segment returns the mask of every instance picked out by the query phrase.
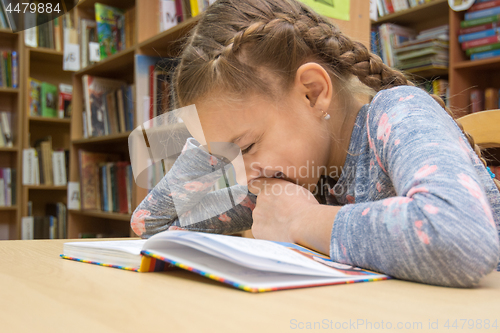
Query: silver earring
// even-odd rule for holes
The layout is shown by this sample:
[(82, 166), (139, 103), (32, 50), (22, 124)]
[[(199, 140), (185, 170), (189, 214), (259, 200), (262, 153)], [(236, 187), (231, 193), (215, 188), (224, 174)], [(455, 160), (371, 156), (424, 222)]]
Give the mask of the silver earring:
[(330, 115), (322, 110), (320, 110), (323, 114), (324, 119), (326, 120), (330, 119)]

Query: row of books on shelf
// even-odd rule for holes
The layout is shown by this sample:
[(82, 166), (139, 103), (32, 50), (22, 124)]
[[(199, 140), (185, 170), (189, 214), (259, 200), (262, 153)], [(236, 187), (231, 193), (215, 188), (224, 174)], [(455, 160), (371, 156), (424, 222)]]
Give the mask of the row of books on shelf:
[(444, 25), (422, 31), (419, 33), (414, 29), (390, 23), (386, 23), (376, 27), (372, 27), (371, 34), (371, 46), (372, 52), (380, 56), (386, 65), (412, 73), (416, 73), (424, 70), (435, 69), (447, 69), (449, 61), (448, 53), (449, 49), (449, 25)]
[(458, 40), (467, 57), (470, 57), (471, 60), (480, 60), (495, 57), (500, 55), (500, 0), (490, 0), (477, 3), (468, 9), (464, 15), (464, 19), (460, 24), (460, 28), (458, 32)]
[(23, 150), (23, 185), (46, 185), (63, 186), (67, 184), (67, 180), (69, 160), (69, 150), (59, 150), (53, 151), (52, 146), (52, 138), (48, 136), (36, 141), (33, 148), (28, 148)]
[(423, 4), (434, 1), (435, 0), (371, 0), (376, 1), (376, 5), (378, 17), (382, 17), (391, 14), (395, 13), (412, 8), (416, 7)]
[(19, 65), (18, 53), (15, 51), (8, 50), (0, 51), (0, 87), (7, 88), (17, 88), (19, 85), (19, 70), (18, 63)]
[(87, 75), (82, 76), (84, 103), (84, 111), (82, 112), (83, 128), (83, 134), (84, 138), (108, 135), (112, 134), (123, 133), (133, 130), (134, 122), (134, 107), (135, 103), (134, 96), (134, 85), (127, 85), (126, 81), (103, 78)]
[(0, 168), (0, 207), (12, 206), (16, 205), (16, 195), (17, 191), (16, 182), (16, 175), (17, 173), (15, 168)]
[(31, 200), (28, 204), (28, 216), (22, 217), (21, 224), (21, 239), (25, 240), (40, 239), (67, 239), (67, 208), (65, 204), (61, 202), (45, 204), (45, 215), (32, 216), (32, 204)]
[(198, 15), (207, 9), (216, 0), (159, 0), (159, 11), (160, 15), (159, 20), (159, 32), (165, 31), (179, 23)]
[(63, 84), (59, 84), (59, 87), (53, 84), (47, 82), (43, 82), (32, 78), (28, 78), (29, 90), (29, 100), (28, 115), (36, 117), (36, 116), (56, 118), (69, 118), (71, 115), (71, 107), (73, 87), (71, 85)]
[(33, 13), (25, 13), (24, 18), (31, 28), (25, 30), (24, 35), (24, 42), (26, 46), (33, 47), (40, 47), (52, 49), (58, 51), (63, 51), (63, 36), (64, 38), (63, 30), (72, 27), (72, 20), (70, 14), (67, 13), (52, 20), (47, 20), (47, 14), (36, 11)]
[(133, 177), (130, 161), (125, 161), (117, 154), (101, 153), (79, 150), (80, 172), (80, 186), (81, 210), (101, 210), (105, 212), (111, 212), (128, 214), (132, 213), (132, 199)]
[(7, 112), (0, 112), (0, 147), (13, 147), (13, 139), (11, 117), (11, 113)]
[[(126, 11), (122, 9), (96, 2), (94, 5), (95, 16), (95, 20), (84, 18), (80, 19), (78, 23), (79, 33), (79, 40), (81, 59), (80, 58), (82, 68), (106, 58), (120, 51), (128, 48), (135, 44), (136, 39), (135, 20), (135, 7)], [(97, 50), (99, 50), (98, 56), (95, 55)]]
[(470, 90), (470, 108), (469, 112), (472, 113), (483, 111), (485, 110), (500, 109), (500, 101), (499, 97), (500, 93), (499, 89), (491, 87), (484, 89), (478, 88), (474, 88)]

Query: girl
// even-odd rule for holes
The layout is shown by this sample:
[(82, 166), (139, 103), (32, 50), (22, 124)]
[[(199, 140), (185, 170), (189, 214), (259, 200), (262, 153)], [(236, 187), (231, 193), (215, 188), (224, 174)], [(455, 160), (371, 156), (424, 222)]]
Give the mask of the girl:
[[(242, 150), (249, 190), (243, 186), (207, 193), (220, 174), (212, 172), (224, 167), (226, 160), (208, 152), (193, 138), (187, 141), (184, 150), (172, 168), (136, 209), (131, 222), (134, 231), (143, 238), (164, 230), (181, 228), (205, 232), (230, 233), (251, 228), (255, 238), (297, 243), (330, 255), (333, 261), (376, 271), (401, 279), (451, 287), (472, 287), (499, 264), (500, 194), (473, 139), (462, 132), (441, 99), (413, 86), (402, 73), (385, 65), (379, 57), (345, 35), (330, 22), (296, 0), (217, 0), (203, 15), (187, 41), (174, 77), (176, 107), (195, 104), (207, 143), (234, 142)], [(358, 102), (357, 95), (368, 90), (376, 94), (369, 105)], [(240, 204), (221, 206), (220, 201), (228, 198)]]

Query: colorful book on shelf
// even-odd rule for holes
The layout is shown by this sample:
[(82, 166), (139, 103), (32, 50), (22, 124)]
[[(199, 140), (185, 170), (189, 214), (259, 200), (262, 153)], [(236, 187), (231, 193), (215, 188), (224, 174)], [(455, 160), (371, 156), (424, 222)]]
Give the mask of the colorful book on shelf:
[(488, 45), (500, 42), (500, 35), (495, 35), (493, 36), (487, 37), (469, 41), (462, 43), (461, 46), (462, 50), (466, 50), (470, 48)]
[(31, 78), (29, 78), (29, 112), (29, 116), (41, 116), (41, 82), (35, 79)]
[(494, 29), (490, 29), (482, 31), (461, 35), (457, 36), (460, 43), (464, 43), (465, 42), (479, 39), (494, 36), (498, 36), (500, 33), (500, 28), (492, 28)]
[(41, 117), (57, 117), (58, 113), (57, 103), (58, 99), (58, 90), (56, 86), (47, 82), (41, 82), (41, 87), (40, 91), (41, 93), (40, 97), (41, 101)]
[(500, 49), (496, 49), (494, 50), (471, 54), (471, 60), (479, 60), (491, 58), (500, 56)]
[(470, 55), (483, 52), (495, 50), (500, 49), (500, 43), (493, 43), (487, 45), (466, 49), (466, 55), (470, 56)]
[(465, 13), (464, 18), (466, 20), (471, 20), (488, 17), (500, 14), (500, 5), (496, 7), (490, 8), (482, 10), (471, 12), (469, 12)]
[(498, 15), (494, 15), (480, 18), (472, 20), (464, 20), (460, 22), (460, 27), (463, 28), (467, 28), (485, 24), (496, 22), (500, 21), (500, 14), (496, 14)]
[[(172, 266), (184, 269), (248, 292), (260, 292), (329, 285), (386, 280), (392, 278), (386, 275), (347, 265), (333, 262), (328, 256), (295, 244), (230, 236), (178, 230), (160, 232), (147, 240), (135, 240), (64, 243), (62, 258), (140, 272), (149, 272), (167, 269)], [(148, 258), (153, 258), (157, 260), (153, 265)]]
[(95, 16), (97, 28), (98, 40), (100, 47), (100, 54), (101, 60), (105, 59), (121, 50), (125, 49), (124, 31), (125, 27), (125, 12), (121, 9), (99, 3), (95, 3)]

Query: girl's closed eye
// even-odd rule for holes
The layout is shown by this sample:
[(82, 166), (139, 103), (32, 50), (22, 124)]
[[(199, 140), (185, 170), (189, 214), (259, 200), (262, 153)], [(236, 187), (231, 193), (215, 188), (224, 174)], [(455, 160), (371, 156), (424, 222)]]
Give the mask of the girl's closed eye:
[(243, 149), (242, 148), (242, 153), (243, 155), (249, 152), (254, 145), (254, 143), (250, 144), (247, 148)]

